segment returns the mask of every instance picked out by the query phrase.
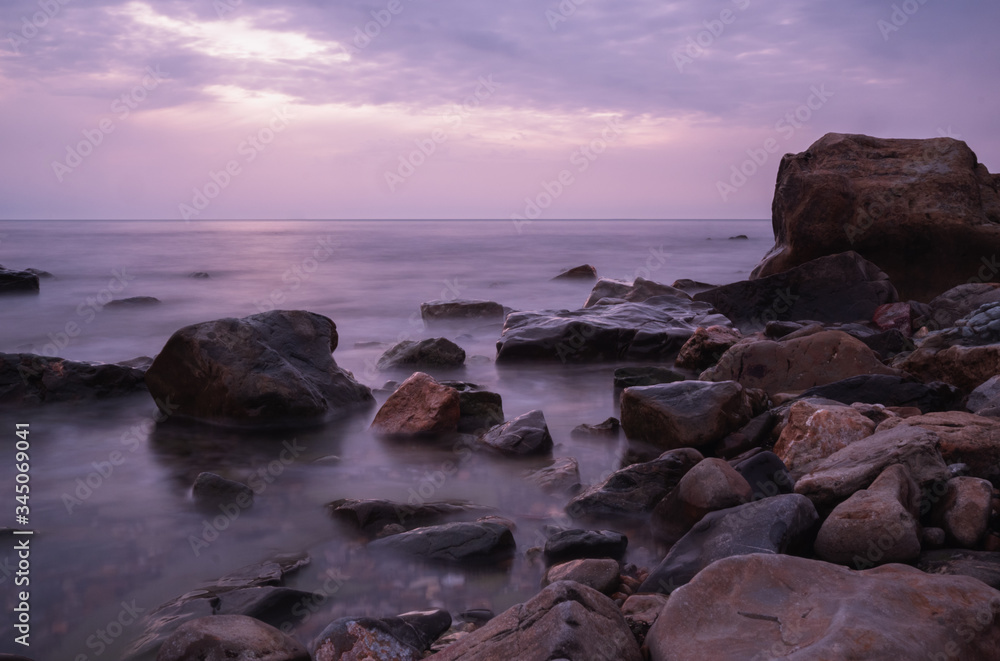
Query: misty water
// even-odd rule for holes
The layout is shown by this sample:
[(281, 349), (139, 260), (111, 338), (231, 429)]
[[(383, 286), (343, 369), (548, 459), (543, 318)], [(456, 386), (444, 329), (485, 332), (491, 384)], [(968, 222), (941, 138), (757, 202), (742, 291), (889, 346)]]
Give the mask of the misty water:
[[(328, 599), (295, 633), (305, 643), (333, 618), (349, 614), (384, 616), (436, 605), (454, 612), (483, 607), (498, 612), (536, 593), (541, 570), (524, 552), (542, 542), (541, 526), (567, 522), (561, 513), (566, 500), (545, 495), (520, 478), (521, 471), (546, 464), (457, 454), (452, 447), (381, 440), (368, 432), (374, 409), (317, 428), (259, 432), (154, 423), (155, 407), (148, 393), (105, 401), (0, 411), (1, 447), (12, 456), (15, 423), (31, 424), (31, 527), (36, 530), (32, 557), (33, 653), (40, 659), (116, 659), (141, 627), (125, 625), (107, 649), (94, 635), (117, 617), (124, 601), (146, 611), (238, 568), (282, 552), (308, 551), (313, 562), (290, 578), (289, 586), (317, 591), (332, 571), (339, 577)], [(384, 350), (400, 340), (445, 336), (459, 343), (469, 356), (465, 369), (433, 375), (472, 382), (502, 395), (507, 419), (541, 407), (555, 441), (554, 457), (576, 457), (584, 485), (617, 468), (623, 442), (571, 439), (571, 428), (617, 415), (611, 376), (616, 365), (495, 367), (493, 360), (500, 324), (423, 328), (418, 305), (433, 299), (487, 299), (521, 310), (581, 308), (593, 283), (550, 280), (562, 270), (588, 262), (601, 276), (630, 281), (638, 276), (669, 284), (680, 277), (718, 284), (744, 279), (773, 242), (767, 221), (649, 221), (537, 222), (519, 227), (505, 221), (225, 222), (22, 222), (0, 224), (0, 262), (7, 268), (37, 268), (52, 272), (37, 296), (7, 296), (0, 306), (0, 352), (29, 352), (108, 363), (155, 355), (174, 331), (186, 325), (223, 317), (242, 317), (272, 308), (309, 310), (333, 318), (340, 336), (335, 361), (374, 389), (409, 372), (379, 372), (373, 365)], [(415, 494), (426, 500), (460, 499), (490, 506), (516, 523), (517, 557), (509, 568), (458, 569), (369, 557), (357, 536), (333, 523), (323, 505), (339, 498), (413, 499)], [(243, 511), (206, 545), (192, 545), (192, 539), (205, 539), (205, 520), (217, 515), (196, 509), (190, 497), (191, 482), (203, 470), (239, 480), (265, 480), (252, 508)], [(632, 532), (628, 561), (649, 565), (659, 558), (640, 530)], [(135, 307), (102, 307), (109, 297), (153, 296), (161, 304)], [(13, 484), (13, 457), (0, 462), (2, 484)], [(11, 588), (9, 549), (0, 582)], [(0, 651), (19, 652), (6, 631)], [(9, 602), (16, 591), (2, 590)]]

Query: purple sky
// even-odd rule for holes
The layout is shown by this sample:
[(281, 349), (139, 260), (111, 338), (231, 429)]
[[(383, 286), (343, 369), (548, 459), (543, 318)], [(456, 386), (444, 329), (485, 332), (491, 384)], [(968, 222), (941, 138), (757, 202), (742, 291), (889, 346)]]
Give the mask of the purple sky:
[(465, 0), (171, 0), (5, 0), (0, 7), (0, 146), (0, 218), (510, 218), (512, 214), (553, 218), (767, 218), (780, 154), (801, 151), (826, 132), (864, 133), (886, 137), (961, 137), (993, 172), (1000, 170), (1000, 39), (1000, 2), (982, 1), (726, 0), (672, 2), (637, 0), (508, 0), (488, 3)]

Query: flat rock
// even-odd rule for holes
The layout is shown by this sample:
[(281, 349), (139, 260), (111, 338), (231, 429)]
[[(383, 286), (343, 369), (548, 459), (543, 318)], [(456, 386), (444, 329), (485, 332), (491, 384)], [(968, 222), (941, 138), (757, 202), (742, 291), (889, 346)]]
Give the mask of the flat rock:
[(195, 658), (206, 661), (311, 661), (309, 653), (296, 641), (275, 628), (251, 617), (239, 615), (216, 615), (185, 622), (165, 641), (156, 657), (157, 661), (189, 661)]
[(543, 492), (555, 495), (574, 495), (581, 490), (579, 467), (577, 460), (571, 457), (555, 458), (553, 464), (544, 468), (525, 472), (525, 479), (539, 487)]
[(160, 300), (151, 296), (138, 296), (121, 299), (110, 300), (105, 307), (137, 307), (158, 305), (162, 303)]
[(0, 294), (30, 294), (39, 292), (39, 276), (29, 271), (13, 270), (0, 267)]
[(871, 435), (876, 427), (874, 422), (849, 406), (826, 406), (806, 400), (799, 400), (789, 407), (785, 423), (779, 438), (774, 447), (774, 451), (795, 478), (804, 474), (828, 456), (854, 442)]
[(620, 583), (620, 568), (618, 560), (610, 559), (591, 558), (574, 560), (553, 566), (548, 570), (542, 580), (542, 587), (560, 581), (571, 581), (585, 585), (609, 596), (616, 592)]
[(1000, 646), (1000, 593), (969, 577), (929, 575), (910, 567), (893, 564), (860, 572), (819, 561), (784, 555), (752, 554), (724, 559), (700, 573), (692, 582), (674, 592), (646, 637), (651, 661), (744, 661), (758, 659), (881, 661), (887, 659), (961, 659), (965, 661), (986, 661), (994, 659)]
[(925, 413), (950, 410), (958, 407), (963, 395), (953, 386), (939, 381), (924, 383), (910, 376), (904, 376), (884, 374), (863, 374), (827, 384), (810, 388), (801, 394), (804, 399), (814, 397), (835, 400), (848, 405), (855, 403), (880, 404), (887, 407), (916, 407)]
[(672, 296), (690, 299), (689, 295), (683, 290), (644, 279), (639, 276), (633, 283), (629, 283), (607, 279), (600, 279), (595, 285), (584, 307), (591, 307), (606, 299), (611, 302), (642, 302), (654, 297), (665, 296)]
[(690, 448), (684, 448), (664, 453), (652, 461), (630, 465), (613, 473), (602, 482), (587, 489), (567, 504), (566, 511), (574, 519), (617, 519), (621, 517), (640, 517), (652, 511), (658, 502), (674, 488), (686, 472), (692, 468), (704, 458), (698, 451)]
[(818, 507), (829, 507), (845, 500), (856, 492), (869, 487), (886, 468), (894, 464), (905, 464), (916, 483), (923, 488), (937, 481), (946, 480), (951, 476), (938, 448), (938, 434), (918, 427), (904, 426), (885, 430), (877, 430), (875, 434), (854, 442), (826, 458), (796, 482), (795, 492), (808, 496)]
[(716, 442), (745, 425), (755, 414), (753, 397), (737, 382), (680, 381), (675, 383), (626, 388), (621, 395), (621, 416), (623, 429), (628, 438), (643, 441), (665, 449), (688, 447), (700, 448)]
[(778, 554), (804, 543), (819, 520), (815, 507), (808, 499), (796, 493), (768, 498), (708, 514), (674, 545), (656, 568), (652, 570), (637, 592), (644, 593), (655, 592), (668, 594), (691, 581), (697, 574), (716, 561), (733, 556), (764, 552)]
[(457, 431), (461, 415), (459, 392), (453, 388), (439, 384), (433, 377), (421, 372), (416, 372), (405, 380), (380, 408), (371, 425), (371, 429), (379, 434), (393, 436), (438, 435)]
[(949, 138), (921, 140), (885, 139), (859, 135), (828, 133), (802, 153), (785, 155), (779, 165), (772, 212), (775, 246), (754, 270), (751, 277), (766, 277), (823, 256), (852, 249), (878, 266), (896, 285), (902, 298), (926, 302), (949, 288), (977, 277), (978, 281), (994, 280), (997, 271), (987, 256), (1000, 254), (1000, 199), (996, 176), (989, 173), (966, 143)]
[(556, 531), (549, 536), (544, 546), (543, 552), (548, 565), (559, 564), (573, 560), (599, 558), (611, 558), (617, 561), (623, 559), (628, 543), (628, 539), (624, 534), (610, 530), (593, 530), (568, 529)]
[(672, 369), (658, 366), (643, 366), (641, 367), (627, 367), (617, 368), (614, 373), (614, 388), (621, 389), (637, 386), (646, 386), (676, 382), (686, 380), (686, 376)]
[(663, 360), (672, 359), (698, 326), (729, 325), (728, 320), (716, 313), (708, 304), (693, 302), (685, 296), (656, 296), (641, 303), (602, 304), (578, 310), (519, 312), (508, 315), (497, 347), (497, 364), (525, 361), (555, 361), (566, 363), (637, 360)]
[(0, 353), (0, 408), (17, 408), (48, 403), (104, 399), (128, 395), (146, 390), (143, 370), (114, 364), (92, 364), (33, 354), (12, 354)]
[(473, 564), (490, 563), (507, 558), (514, 553), (515, 545), (513, 536), (509, 528), (501, 524), (489, 522), (456, 522), (419, 528), (371, 541), (368, 546), (373, 553), (382, 552), (405, 554), (425, 560), (456, 564)]
[(385, 352), (378, 360), (377, 365), (378, 369), (383, 370), (396, 368), (415, 367), (456, 368), (464, 365), (466, 357), (465, 351), (455, 343), (445, 338), (431, 338), (418, 341), (407, 340), (397, 344)]
[(421, 304), (420, 308), (422, 320), (429, 323), (449, 321), (491, 321), (502, 322), (506, 314), (506, 309), (500, 304), (492, 301), (472, 300), (455, 300), (447, 301), (437, 300)]
[[(370, 389), (359, 383), (347, 372), (338, 367), (332, 356), (339, 342), (335, 324), (326, 317), (305, 311), (271, 311), (239, 319), (229, 318), (187, 326), (172, 335), (145, 374), (145, 380), (154, 399), (163, 412), (221, 424), (297, 424), (320, 421), (374, 403)], [(165, 410), (165, 402), (170, 402), (174, 410)]]
[(877, 429), (879, 432), (897, 428), (920, 428), (931, 432), (938, 437), (938, 448), (946, 464), (965, 464), (969, 475), (986, 479), (992, 479), (1000, 474), (1000, 420), (959, 411), (947, 411), (903, 418), (891, 418), (881, 423)]
[(726, 285), (693, 295), (695, 300), (707, 302), (732, 321), (744, 334), (763, 330), (766, 324), (773, 321), (796, 321), (806, 319), (828, 324), (870, 320), (879, 306), (898, 301), (897, 292), (888, 276), (875, 265), (855, 252), (850, 251), (816, 258), (780, 272), (771, 272), (767, 276)]
[(441, 523), (457, 519), (473, 519), (496, 512), (493, 508), (457, 501), (425, 502), (421, 499), (405, 503), (379, 499), (341, 499), (327, 504), (326, 508), (331, 517), (373, 537), (382, 531), (387, 525), (398, 525), (408, 529)]
[(700, 378), (707, 381), (736, 381), (749, 388), (759, 388), (772, 395), (783, 392), (796, 392), (863, 374), (897, 374), (896, 370), (886, 367), (864, 343), (841, 331), (822, 331), (806, 336), (777, 342), (768, 340), (737, 344), (724, 354), (717, 365), (703, 372)]
[(504, 661), (516, 659), (520, 661), (546, 661), (560, 659), (614, 659), (618, 661), (642, 661), (639, 647), (618, 607), (607, 597), (593, 589), (575, 582), (561, 581), (549, 585), (527, 602), (512, 607), (483, 626), (437, 654), (436, 661)]
[(523, 456), (550, 455), (554, 446), (542, 410), (533, 410), (490, 429), (478, 439), (480, 445), (506, 456)]

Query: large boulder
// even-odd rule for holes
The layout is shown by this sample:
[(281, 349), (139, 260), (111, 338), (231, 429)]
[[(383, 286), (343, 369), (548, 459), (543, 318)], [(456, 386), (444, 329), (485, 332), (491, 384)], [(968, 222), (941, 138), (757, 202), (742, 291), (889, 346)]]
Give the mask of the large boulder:
[[(0, 408), (16, 408), (54, 402), (102, 399), (146, 391), (143, 370), (115, 364), (92, 364), (33, 354), (12, 354), (0, 353)], [(172, 404), (164, 402), (162, 408), (168, 409)]]
[[(145, 379), (151, 395), (165, 413), (225, 424), (269, 424), (312, 423), (374, 402), (370, 389), (356, 381), (351, 374), (338, 367), (332, 356), (338, 342), (336, 326), (329, 318), (305, 311), (270, 311), (241, 319), (227, 318), (188, 326), (174, 332), (145, 374)], [(164, 402), (170, 402), (175, 410), (165, 410)]]
[(967, 473), (972, 476), (988, 479), (995, 479), (1000, 476), (1000, 420), (959, 411), (933, 413), (905, 418), (891, 418), (881, 422), (876, 431), (881, 432), (892, 429), (917, 428), (931, 431), (938, 438), (938, 448), (945, 462), (949, 464), (965, 464)]
[(377, 368), (383, 370), (395, 368), (418, 367), (457, 368), (464, 365), (466, 354), (464, 350), (453, 342), (445, 338), (432, 338), (418, 341), (408, 340), (399, 343), (388, 350), (380, 357), (377, 363)]
[(808, 389), (801, 395), (805, 398), (819, 398), (833, 400), (849, 405), (857, 402), (871, 404), (880, 404), (887, 407), (914, 407), (920, 409), (923, 413), (950, 410), (959, 406), (962, 396), (958, 389), (948, 384), (938, 381), (927, 383), (920, 382), (911, 376), (901, 376), (885, 374), (864, 374)]
[(965, 392), (970, 392), (1000, 372), (1000, 344), (991, 344), (983, 346), (933, 346), (930, 342), (925, 344), (905, 357), (902, 361), (896, 362), (895, 366), (926, 382), (939, 381), (952, 385)]
[(552, 659), (614, 659), (618, 661), (640, 661), (642, 657), (637, 644), (619, 608), (607, 597), (596, 590), (576, 582), (560, 581), (548, 586), (527, 602), (512, 607), (483, 626), (435, 655), (436, 661), (484, 661), (491, 660), (546, 661)]
[(478, 439), (481, 446), (503, 455), (519, 457), (537, 455), (550, 455), (553, 448), (553, 441), (541, 410), (534, 410), (491, 428)]
[(853, 442), (871, 435), (875, 429), (875, 423), (850, 406), (832, 406), (809, 400), (802, 400), (792, 403), (783, 428), (773, 450), (794, 477), (799, 477), (825, 458)]
[(784, 555), (753, 554), (724, 559), (707, 568), (686, 586), (675, 591), (646, 637), (651, 661), (739, 661), (772, 659), (831, 661), (848, 658), (857, 661), (880, 661), (889, 659), (992, 661), (1000, 647), (1000, 593), (971, 577), (930, 575), (904, 565), (889, 565), (863, 571), (856, 571), (819, 561)]
[(240, 615), (213, 615), (184, 623), (164, 642), (156, 657), (157, 661), (188, 661), (195, 658), (213, 661), (252, 659), (262, 661), (312, 661), (309, 653), (296, 641), (275, 628), (251, 617)]
[(374, 540), (368, 546), (373, 553), (387, 552), (412, 556), (423, 560), (454, 564), (471, 564), (490, 563), (508, 558), (515, 550), (515, 541), (509, 528), (498, 523), (486, 521), (474, 522), (457, 522), (419, 528)]
[(795, 494), (772, 497), (730, 508), (709, 513), (673, 546), (665, 557), (640, 586), (637, 592), (656, 592), (668, 594), (686, 584), (700, 572), (717, 560), (731, 556), (763, 552), (768, 553), (783, 553), (787, 550), (807, 544), (819, 517), (813, 504), (805, 497)]
[(497, 362), (540, 361), (581, 362), (635, 360), (665, 360), (673, 358), (697, 327), (715, 325), (730, 326), (729, 320), (717, 313), (706, 303), (693, 302), (686, 297), (667, 295), (654, 297), (642, 302), (620, 302), (616, 304), (601, 304), (578, 310), (518, 312), (508, 315), (497, 348)]
[(853, 251), (818, 258), (785, 271), (764, 277), (725, 285), (696, 294), (693, 299), (709, 303), (733, 322), (742, 332), (755, 332), (763, 329), (768, 322), (810, 320), (826, 323), (846, 323), (870, 320), (879, 306), (899, 300), (896, 291), (886, 274), (873, 264)]
[(965, 143), (947, 137), (924, 140), (883, 139), (866, 136), (829, 133), (801, 153), (785, 155), (779, 167), (772, 211), (775, 245), (750, 276), (761, 279), (823, 256), (853, 250), (877, 265), (895, 283), (902, 298), (927, 301), (951, 287), (975, 279), (987, 281), (996, 279), (998, 267), (987, 258), (1000, 252), (1000, 195), (997, 175), (990, 174)]
[(664, 449), (687, 447), (701, 448), (720, 440), (730, 433), (742, 428), (755, 414), (755, 406), (762, 398), (756, 393), (750, 393), (735, 381), (712, 382), (704, 381), (681, 381), (674, 383), (626, 388), (621, 395), (621, 416), (622, 428), (628, 438), (643, 441)]
[(946, 496), (942, 506), (942, 516), (944, 531), (961, 547), (974, 548), (986, 533), (988, 529), (992, 511), (993, 488), (990, 482), (977, 478), (960, 476), (948, 481)]
[(896, 370), (886, 367), (864, 343), (843, 332), (830, 330), (778, 342), (767, 340), (737, 344), (724, 354), (717, 365), (703, 372), (700, 378), (707, 381), (737, 381), (745, 387), (762, 389), (770, 395), (785, 392), (796, 392), (863, 374), (898, 374)]
[(5, 269), (0, 266), (0, 294), (21, 294), (26, 293), (30, 294), (39, 292), (39, 275), (26, 270), (22, 271), (18, 270)]
[(662, 544), (671, 545), (677, 541), (708, 513), (737, 506), (749, 502), (753, 496), (753, 489), (746, 479), (726, 461), (715, 457), (704, 459), (682, 477), (677, 486), (654, 509), (651, 525), (653, 533)]
[(371, 429), (380, 434), (390, 436), (404, 436), (437, 435), (457, 431), (461, 413), (459, 392), (453, 388), (439, 384), (430, 376), (421, 372), (416, 372), (404, 381), (379, 409), (371, 425)]

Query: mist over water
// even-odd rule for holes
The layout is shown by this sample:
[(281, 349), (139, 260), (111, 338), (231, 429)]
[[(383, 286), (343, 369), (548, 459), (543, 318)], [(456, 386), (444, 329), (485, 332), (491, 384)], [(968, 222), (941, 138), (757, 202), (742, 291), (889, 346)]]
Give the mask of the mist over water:
[[(366, 430), (376, 409), (317, 428), (261, 433), (196, 426), (155, 425), (152, 398), (144, 394), (97, 403), (47, 406), (0, 414), (0, 432), (12, 439), (15, 422), (32, 424), (32, 527), (37, 530), (32, 556), (33, 652), (41, 658), (116, 658), (140, 629), (127, 627), (101, 656), (87, 642), (129, 602), (147, 610), (238, 568), (280, 552), (310, 551), (313, 563), (290, 581), (293, 587), (315, 591), (331, 569), (343, 576), (337, 591), (300, 630), (313, 636), (336, 616), (369, 614), (383, 616), (435, 605), (458, 611), (479, 607), (499, 611), (535, 592), (539, 576), (523, 553), (541, 542), (540, 527), (559, 521), (565, 500), (546, 496), (520, 479), (521, 471), (543, 464), (476, 456), (457, 459), (452, 447), (378, 440)], [(335, 361), (374, 389), (409, 372), (378, 372), (373, 365), (383, 351), (399, 340), (444, 336), (460, 344), (469, 356), (465, 369), (432, 375), (473, 382), (502, 395), (507, 419), (541, 407), (556, 444), (554, 457), (576, 457), (584, 485), (617, 468), (620, 443), (571, 439), (571, 428), (617, 415), (611, 376), (616, 365), (529, 365), (499, 369), (492, 364), (500, 324), (423, 328), (418, 305), (434, 299), (487, 299), (521, 310), (582, 308), (593, 283), (550, 280), (563, 270), (588, 262), (601, 276), (631, 281), (637, 276), (668, 284), (681, 277), (718, 284), (744, 279), (773, 243), (769, 221), (539, 221), (519, 228), (507, 221), (24, 222), (0, 223), (0, 265), (51, 271), (37, 296), (5, 296), (0, 307), (0, 351), (38, 353), (85, 361), (116, 362), (156, 354), (174, 331), (189, 324), (230, 316), (241, 317), (271, 309), (304, 309), (333, 318), (340, 336)], [(370, 558), (359, 541), (331, 522), (322, 505), (338, 498), (383, 498), (406, 501), (416, 496), (426, 500), (461, 499), (491, 506), (517, 523), (518, 556), (509, 571), (444, 569)], [(196, 474), (206, 470), (262, 486), (252, 508), (242, 511), (204, 547), (192, 548), (192, 536), (204, 540), (204, 522), (220, 513), (196, 510), (188, 492)], [(109, 297), (153, 296), (159, 305), (102, 307)], [(639, 543), (641, 531), (632, 542), (627, 560), (650, 563)], [(12, 460), (0, 462), (3, 484), (13, 483)], [(15, 652), (11, 636), (3, 635), (0, 651)]]

